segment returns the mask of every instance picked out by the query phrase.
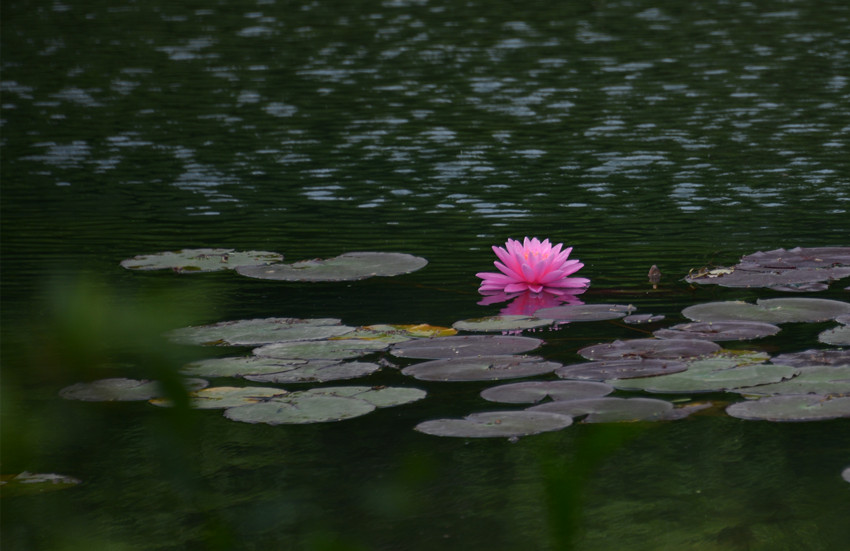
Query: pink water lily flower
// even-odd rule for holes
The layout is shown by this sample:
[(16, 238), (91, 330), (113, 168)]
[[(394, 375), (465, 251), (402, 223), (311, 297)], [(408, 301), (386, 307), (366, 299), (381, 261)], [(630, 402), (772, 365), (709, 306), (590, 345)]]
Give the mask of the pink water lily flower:
[(475, 275), (483, 280), (478, 291), (486, 294), (499, 292), (515, 293), (527, 290), (536, 293), (544, 291), (553, 294), (559, 295), (588, 286), (590, 281), (586, 278), (568, 277), (584, 266), (578, 259), (568, 259), (572, 246), (562, 250), (563, 243), (552, 246), (548, 239), (541, 242), (536, 237), (531, 239), (525, 237), (523, 243), (509, 238), (504, 248), (495, 246), (492, 247), (499, 260), (493, 263), (502, 273), (490, 272), (480, 272)]

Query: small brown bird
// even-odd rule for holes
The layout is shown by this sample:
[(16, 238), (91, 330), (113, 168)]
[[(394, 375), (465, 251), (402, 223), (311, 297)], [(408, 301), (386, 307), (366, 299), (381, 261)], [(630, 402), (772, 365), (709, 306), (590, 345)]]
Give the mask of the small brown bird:
[(656, 265), (652, 265), (648, 273), (649, 282), (653, 285), (653, 289), (657, 289), (659, 283), (661, 279), (661, 274), (662, 276), (660, 269)]

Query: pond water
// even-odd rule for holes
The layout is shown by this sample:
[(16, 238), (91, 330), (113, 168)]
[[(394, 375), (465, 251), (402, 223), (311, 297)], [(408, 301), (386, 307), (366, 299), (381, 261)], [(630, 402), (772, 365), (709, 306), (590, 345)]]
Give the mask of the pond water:
[[(528, 235), (571, 244), (592, 284), (584, 303), (621, 303), (680, 322), (682, 308), (700, 302), (789, 296), (772, 290), (694, 287), (681, 280), (692, 267), (733, 264), (744, 254), (783, 247), (850, 246), (850, 9), (845, 0), (732, 2), (622, 1), (531, 2), (422, 0), (349, 1), (136, 2), (4, 0), (2, 26), (2, 203), (3, 473), (61, 473), (83, 481), (69, 490), (2, 499), (4, 549), (453, 549), (840, 550), (850, 539), (850, 486), (839, 475), (850, 463), (850, 419), (797, 424), (741, 421), (718, 412), (665, 423), (580, 425), (518, 440), (438, 438), (411, 430), (420, 421), (494, 409), (478, 396), (485, 383), (422, 383), (389, 368), (353, 384), (416, 386), (430, 392), (426, 400), (338, 423), (286, 426), (236, 424), (214, 411), (172, 411), (142, 403), (89, 403), (61, 400), (57, 391), (78, 381), (117, 376), (167, 377), (182, 362), (230, 353), (219, 348), (167, 348), (156, 339), (161, 332), (181, 325), (273, 316), (338, 318), (348, 325), (426, 323), (445, 327), (461, 319), (497, 314), (505, 304), (480, 305), (475, 273), (492, 267), (491, 246)], [(276, 251), (293, 261), (356, 251), (398, 251), (428, 258), (428, 267), (409, 275), (338, 283), (292, 283), (249, 279), (229, 272), (207, 274), (139, 273), (122, 269), (118, 262), (138, 254), (199, 247)], [(641, 327), (603, 320), (540, 331), (543, 357), (566, 364), (581, 361), (575, 351), (593, 343), (647, 336)], [(821, 346), (815, 336), (835, 324), (789, 324), (775, 337), (730, 346), (776, 354)], [(799, 295), (848, 301), (846, 278), (823, 292)], [(646, 281), (653, 263), (664, 275), (657, 290)]]

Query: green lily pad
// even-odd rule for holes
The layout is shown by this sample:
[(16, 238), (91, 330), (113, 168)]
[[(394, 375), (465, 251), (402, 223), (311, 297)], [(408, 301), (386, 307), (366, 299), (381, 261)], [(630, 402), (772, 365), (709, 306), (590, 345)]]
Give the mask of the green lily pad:
[(302, 396), (273, 399), (263, 402), (227, 409), (224, 413), (225, 417), (232, 420), (249, 423), (263, 423), (271, 425), (290, 424), (303, 424), (338, 421), (361, 416), (372, 412), (376, 406), (364, 400), (340, 396)]
[[(163, 393), (159, 382), (154, 380), (141, 380), (122, 378), (108, 378), (90, 382), (71, 385), (60, 390), (59, 394), (63, 399), (86, 401), (142, 401), (160, 397)], [(199, 379), (185, 379), (184, 384), (188, 390), (202, 389), (208, 385), (207, 381)]]
[(186, 344), (211, 345), (254, 346), (276, 342), (316, 340), (339, 336), (352, 332), (355, 328), (341, 325), (339, 319), (327, 318), (308, 319), (288, 318), (266, 318), (256, 319), (228, 321), (207, 325), (182, 328), (170, 332), (169, 337), (178, 342)]
[[(232, 407), (264, 402), (274, 398), (286, 396), (289, 392), (280, 388), (260, 387), (236, 387), (225, 386), (206, 388), (190, 393), (192, 407), (198, 409), (224, 409)], [(169, 407), (172, 403), (168, 400), (156, 398), (149, 401), (155, 405)]]
[(578, 305), (568, 305), (544, 308), (534, 312), (534, 317), (552, 319), (559, 321), (598, 321), (622, 318), (636, 309), (630, 305), (604, 304), (580, 304)]
[(370, 375), (380, 369), (379, 364), (364, 362), (340, 362), (321, 360), (311, 360), (302, 365), (291, 366), (276, 372), (263, 374), (245, 375), (244, 378), (255, 382), (283, 384), (325, 382), (329, 381), (353, 379)]
[(588, 346), (579, 350), (578, 354), (585, 358), (592, 360), (647, 359), (676, 359), (709, 355), (721, 350), (721, 347), (713, 342), (695, 339), (651, 339), (635, 339), (624, 341), (617, 340), (612, 343), (605, 343)]
[(230, 269), (235, 269), (239, 267), (264, 265), (282, 261), (284, 257), (278, 253), (263, 251), (237, 251), (233, 249), (213, 248), (203, 248), (201, 249), (186, 249), (174, 252), (164, 252), (146, 255), (141, 255), (125, 260), (120, 263), (123, 268), (134, 270), (155, 270), (166, 269), (181, 273), (209, 272)]
[(629, 359), (620, 360), (589, 362), (564, 366), (556, 370), (555, 374), (564, 379), (579, 379), (595, 381), (601, 381), (615, 379), (626, 379), (664, 375), (685, 371), (688, 367), (684, 362), (676, 360), (658, 359)]
[(30, 473), (26, 471), (16, 475), (0, 475), (0, 486), (3, 497), (21, 496), (37, 494), (70, 488), (80, 484), (80, 480), (70, 476), (51, 473)]
[(621, 319), (623, 322), (629, 324), (642, 324), (653, 323), (661, 321), (665, 319), (665, 315), (643, 314), (635, 314), (631, 315), (628, 315)]
[(252, 353), (258, 356), (282, 359), (347, 359), (365, 355), (386, 349), (389, 344), (379, 341), (355, 339), (341, 339), (339, 340), (309, 341), (302, 341), (278, 343), (273, 343), (254, 349)]
[(484, 381), (520, 378), (550, 373), (562, 365), (560, 363), (543, 361), (543, 358), (532, 356), (495, 355), (491, 356), (464, 357), (436, 360), (412, 365), (403, 369), (402, 373), (420, 380), (433, 381)]
[(426, 391), (417, 388), (409, 387), (367, 386), (343, 386), (341, 387), (334, 387), (314, 388), (309, 390), (292, 393), (294, 398), (312, 396), (331, 396), (355, 398), (363, 400), (379, 408), (391, 407), (411, 403), (423, 399), (427, 395)]
[(839, 366), (821, 365), (822, 366), (800, 367), (797, 375), (791, 379), (776, 383), (738, 389), (734, 391), (746, 395), (759, 395), (763, 396), (776, 395), (805, 394), (816, 394), (826, 396), (850, 396), (850, 365)]
[(479, 318), (467, 319), (456, 322), (452, 325), (455, 329), (469, 331), (492, 332), (516, 331), (547, 326), (553, 324), (555, 320), (522, 315), (498, 315)]
[(529, 408), (525, 411), (557, 413), (573, 417), (586, 416), (583, 422), (588, 423), (619, 422), (647, 421), (664, 419), (667, 414), (673, 409), (673, 404), (662, 400), (647, 398), (631, 398), (600, 397), (548, 402)]
[(845, 314), (850, 313), (850, 303), (826, 299), (804, 298), (778, 298), (776, 299), (762, 299), (753, 304), (735, 301), (706, 303), (694, 305), (686, 308), (682, 311), (683, 315), (691, 320), (703, 322), (737, 320), (760, 321), (770, 323), (809, 322), (826, 321)]
[(254, 278), (276, 280), (312, 282), (325, 281), (344, 281), (359, 280), (375, 276), (392, 276), (410, 273), (421, 269), (428, 263), (426, 259), (402, 253), (370, 252), (351, 252), (329, 259), (316, 259), (300, 261), (290, 264), (277, 264), (265, 266), (245, 266), (237, 268), (237, 273)]
[(772, 363), (797, 367), (813, 366), (818, 365), (850, 365), (850, 349), (844, 350), (823, 350), (812, 349), (800, 352), (782, 354), (772, 358)]
[(780, 331), (780, 327), (766, 322), (746, 321), (733, 321), (695, 322), (675, 325), (671, 328), (658, 330), (653, 333), (654, 337), (667, 339), (672, 338), (693, 338), (714, 341), (746, 340), (765, 337), (774, 335)]
[(805, 395), (781, 395), (735, 403), (726, 408), (726, 413), (733, 417), (748, 420), (762, 420), (782, 422), (809, 421), (825, 420), (846, 417), (850, 417), (850, 397), (833, 397), (807, 394)]
[(554, 413), (523, 411), (505, 411), (503, 412), (489, 412), (472, 414), (462, 419), (439, 419), (422, 422), (416, 426), (415, 430), (430, 435), (469, 438), (479, 438), (494, 437), (513, 438), (563, 429), (571, 425), (572, 421), (571, 417)]
[(450, 336), (454, 335), (458, 332), (452, 328), (433, 326), (426, 324), (378, 324), (358, 328), (358, 329), (341, 337), (344, 339), (359, 339), (380, 341), (389, 344), (394, 344), (408, 341), (419, 338), (430, 338)]
[(258, 375), (281, 372), (305, 366), (309, 363), (318, 362), (322, 365), (336, 365), (340, 361), (332, 360), (305, 360), (268, 358), (255, 356), (244, 356), (242, 357), (230, 357), (214, 358), (190, 363), (180, 369), (181, 373), (188, 376), (207, 378), (213, 377), (243, 377), (247, 375)]
[(827, 344), (838, 346), (850, 346), (850, 326), (846, 325), (827, 330), (818, 335), (818, 341)]
[(609, 385), (603, 383), (580, 381), (531, 381), (527, 382), (514, 383), (488, 388), (481, 392), (481, 397), (489, 401), (507, 403), (538, 403), (547, 398), (558, 401), (592, 397), (600, 397), (611, 393), (614, 389)]
[(455, 336), (432, 339), (423, 339), (394, 345), (390, 350), (390, 354), (400, 357), (423, 359), (442, 359), (479, 356), (484, 355), (499, 355), (523, 353), (539, 347), (543, 342), (542, 340), (523, 336), (491, 335), (470, 335), (468, 336)]

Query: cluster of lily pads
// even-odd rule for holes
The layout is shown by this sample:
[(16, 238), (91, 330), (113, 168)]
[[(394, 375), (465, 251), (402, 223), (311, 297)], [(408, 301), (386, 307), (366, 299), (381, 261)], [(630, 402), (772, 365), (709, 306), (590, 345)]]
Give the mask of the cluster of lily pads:
[(742, 257), (739, 263), (730, 267), (703, 268), (691, 271), (685, 279), (689, 282), (703, 284), (716, 284), (727, 287), (762, 287), (785, 292), (804, 292), (821, 291), (828, 288), (829, 282), (850, 276), (850, 247), (834, 247), (802, 248), (798, 247), (790, 250), (780, 249), (765, 252), (761, 251)]

